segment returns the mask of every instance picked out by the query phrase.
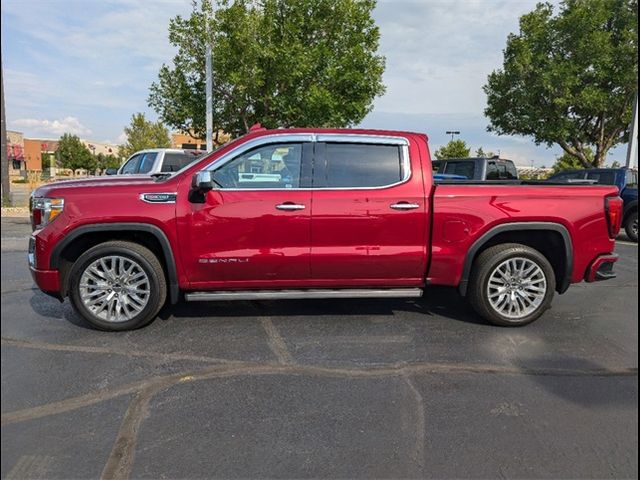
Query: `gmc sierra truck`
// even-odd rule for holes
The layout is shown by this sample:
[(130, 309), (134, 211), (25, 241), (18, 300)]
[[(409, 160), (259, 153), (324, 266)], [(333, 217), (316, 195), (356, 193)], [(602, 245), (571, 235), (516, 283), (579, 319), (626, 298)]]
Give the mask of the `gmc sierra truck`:
[(549, 306), (555, 293), (565, 293), (571, 283), (611, 279), (617, 257), (613, 252), (622, 217), (622, 201), (615, 186), (531, 184), (523, 182), (449, 182), (434, 185), (427, 135), (407, 132), (345, 129), (305, 129), (271, 130), (257, 128), (177, 172), (145, 177), (104, 177), (55, 183), (39, 187), (32, 196), (32, 234), (27, 255), (33, 278), (41, 290), (63, 301), (66, 296), (80, 315), (100, 330), (127, 330), (151, 323), (165, 303), (224, 300), (401, 297), (418, 297), (433, 284), (456, 287), (482, 318), (501, 326), (522, 326), (540, 317)]

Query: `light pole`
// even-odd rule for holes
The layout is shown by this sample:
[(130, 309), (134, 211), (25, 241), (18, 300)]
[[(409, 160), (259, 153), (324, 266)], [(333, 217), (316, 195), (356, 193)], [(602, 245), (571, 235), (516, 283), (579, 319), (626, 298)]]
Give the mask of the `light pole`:
[[(1, 96), (1, 134), (0, 132), (1, 140), (0, 164), (1, 180), (1, 196), (3, 204), (8, 202), (10, 198), (10, 192), (9, 171), (7, 153), (6, 119), (5, 114), (5, 105), (3, 79), (3, 66), (1, 66), (0, 80)], [(0, 58), (0, 66), (1, 62), (1, 55)]]
[(459, 135), (460, 133), (460, 131), (446, 131), (447, 136), (448, 135), (451, 135), (451, 141), (453, 141), (455, 135)]
[(632, 122), (630, 130), (629, 142), (627, 154), (626, 165), (629, 168), (633, 168), (636, 166), (637, 158), (637, 147), (638, 125), (637, 113), (638, 111), (638, 96), (636, 93), (636, 98), (634, 103), (634, 107), (632, 115)]
[[(212, 80), (212, 57), (211, 34), (209, 26), (211, 18), (205, 16), (207, 38), (206, 51), (206, 57), (205, 61), (206, 67), (206, 146), (207, 152), (211, 152), (213, 149), (213, 103)], [(211, 17), (213, 16), (213, 12), (211, 12)]]

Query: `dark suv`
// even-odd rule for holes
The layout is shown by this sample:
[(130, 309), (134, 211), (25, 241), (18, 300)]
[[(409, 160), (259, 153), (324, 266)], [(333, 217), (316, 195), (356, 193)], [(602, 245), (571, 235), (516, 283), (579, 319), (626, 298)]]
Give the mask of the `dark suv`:
[(586, 182), (603, 185), (613, 185), (617, 186), (624, 201), (624, 210), (623, 225), (628, 236), (634, 242), (638, 242), (638, 171), (624, 167), (622, 168), (600, 168), (564, 171), (550, 177), (547, 181), (558, 183), (573, 183)]

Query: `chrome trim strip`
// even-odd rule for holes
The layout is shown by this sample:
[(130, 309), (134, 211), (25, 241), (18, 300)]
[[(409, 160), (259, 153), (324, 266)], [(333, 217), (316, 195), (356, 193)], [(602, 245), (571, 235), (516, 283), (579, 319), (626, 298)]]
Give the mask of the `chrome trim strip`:
[(416, 298), (422, 296), (422, 289), (418, 288), (391, 288), (387, 289), (320, 289), (298, 290), (265, 290), (243, 291), (228, 291), (194, 292), (185, 294), (186, 301), (213, 301), (246, 300), (285, 299), (316, 299), (339, 298)]
[[(411, 163), (409, 153), (409, 146), (407, 140), (401, 137), (392, 137), (364, 135), (352, 134), (354, 135), (334, 134), (331, 141), (339, 141), (343, 143), (353, 143), (353, 137), (362, 137), (369, 140), (361, 143), (375, 143), (386, 144), (380, 140), (387, 139), (391, 145), (399, 145), (401, 149), (403, 171), (404, 175), (402, 181), (387, 185), (372, 187), (339, 187), (283, 188), (213, 188), (217, 190), (232, 192), (286, 191), (326, 191), (363, 190), (380, 190), (390, 188), (401, 185), (408, 182), (412, 176)], [(225, 164), (232, 160), (238, 155), (243, 153), (251, 148), (272, 143), (289, 142), (293, 141), (314, 142), (323, 137), (328, 137), (332, 135), (285, 134), (281, 135), (274, 135), (266, 137), (261, 137), (242, 146), (245, 146), (251, 143), (251, 147), (245, 148), (239, 147), (221, 157), (216, 161), (208, 165), (204, 170), (208, 170), (215, 164), (216, 169), (221, 167)], [(288, 137), (296, 137), (296, 140), (286, 139)], [(269, 140), (277, 137), (277, 141), (273, 142)], [(258, 143), (257, 140), (264, 140)]]
[[(148, 192), (144, 193), (140, 193), (139, 198), (142, 202), (153, 204), (175, 204), (177, 197), (177, 192)], [(166, 195), (173, 196), (173, 200), (159, 201), (151, 201), (145, 198), (146, 195)]]
[(319, 134), (315, 137), (317, 142), (346, 143), (357, 143), (391, 145), (409, 145), (407, 139), (403, 137), (380, 135), (343, 134)]

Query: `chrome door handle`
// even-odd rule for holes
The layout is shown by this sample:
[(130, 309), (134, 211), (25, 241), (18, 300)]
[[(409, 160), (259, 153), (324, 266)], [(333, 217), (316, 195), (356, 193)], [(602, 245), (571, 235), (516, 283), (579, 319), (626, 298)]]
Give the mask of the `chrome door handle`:
[(279, 210), (290, 211), (304, 210), (307, 206), (300, 204), (287, 203), (283, 203), (285, 204), (277, 204), (275, 208)]
[(410, 210), (419, 208), (420, 206), (419, 204), (403, 202), (393, 204), (389, 207), (396, 210)]

